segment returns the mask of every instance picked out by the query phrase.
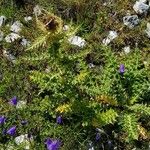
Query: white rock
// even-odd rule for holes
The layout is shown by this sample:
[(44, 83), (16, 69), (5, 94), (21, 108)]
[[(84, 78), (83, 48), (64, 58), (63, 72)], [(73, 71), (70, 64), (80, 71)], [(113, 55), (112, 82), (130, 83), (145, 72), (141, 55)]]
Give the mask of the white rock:
[(109, 31), (109, 33), (107, 37), (108, 38), (103, 39), (102, 43), (105, 45), (107, 45), (114, 39), (118, 36), (116, 31)]
[(32, 17), (31, 16), (27, 16), (23, 18), (25, 19), (24, 20), (27, 22), (32, 20)]
[(68, 25), (64, 25), (63, 28), (64, 31), (68, 31), (69, 30), (69, 26)]
[(108, 45), (111, 41), (110, 39), (106, 38), (105, 39), (104, 38), (102, 42), (104, 45)]
[(109, 31), (109, 33), (108, 37), (111, 41), (112, 40), (116, 38), (118, 36), (116, 31)]
[(30, 148), (30, 141), (34, 140), (33, 139), (32, 137), (29, 139), (27, 134), (23, 135), (21, 135), (17, 137), (14, 139), (16, 144), (18, 145), (22, 145), (21, 144), (25, 146), (23, 147), (27, 150), (31, 149)]
[(123, 17), (123, 21), (124, 25), (128, 26), (130, 29), (134, 28), (135, 26), (139, 24), (140, 20), (139, 20), (137, 15), (135, 15), (129, 16), (131, 15)]
[(149, 9), (149, 5), (146, 4), (142, 2), (136, 1), (136, 2), (133, 7), (134, 11), (139, 14), (147, 13), (148, 9)]
[(148, 2), (146, 1), (148, 0), (139, 0), (139, 2), (144, 3)]
[(21, 109), (25, 107), (26, 107), (26, 102), (24, 101), (18, 101), (16, 108)]
[(125, 46), (123, 49), (125, 53), (126, 54), (130, 53), (130, 46)]
[(21, 45), (25, 47), (26, 47), (30, 45), (30, 41), (26, 40), (28, 39), (23, 38), (21, 42)]
[(20, 38), (20, 36), (16, 33), (11, 33), (5, 37), (6, 42), (10, 43), (15, 41), (16, 40)]
[(150, 23), (147, 23), (147, 29), (145, 31), (149, 39), (150, 37)]
[(89, 68), (94, 68), (96, 66), (92, 63), (87, 64), (89, 65)]
[(105, 2), (104, 1), (103, 6), (107, 6), (107, 3)]
[(3, 25), (6, 19), (6, 17), (4, 16), (0, 16), (0, 27)]
[(21, 135), (15, 138), (15, 142), (18, 146), (19, 145), (25, 140), (26, 136), (27, 135)]
[(84, 39), (78, 36), (73, 36), (69, 38), (68, 41), (72, 44), (80, 47), (84, 47), (86, 42), (85, 41)]
[(14, 22), (10, 29), (12, 32), (19, 33), (21, 31), (22, 23), (21, 25), (20, 21), (15, 21), (17, 22)]
[(2, 41), (4, 36), (4, 34), (1, 30), (0, 32), (0, 41)]
[(9, 60), (13, 63), (17, 62), (16, 61), (16, 60), (15, 56), (14, 56), (5, 50), (3, 50), (3, 55)]
[(147, 61), (143, 61), (144, 65), (147, 65), (149, 63)]
[(49, 66), (47, 66), (47, 68), (45, 70), (46, 73), (49, 73), (51, 71), (51, 67)]
[(32, 20), (32, 17), (31, 16), (27, 16), (23, 18), (25, 19), (24, 20), (27, 22)]
[(37, 16), (41, 15), (42, 12), (40, 7), (38, 6), (40, 5), (36, 5), (33, 9), (33, 14), (34, 12), (35, 16)]

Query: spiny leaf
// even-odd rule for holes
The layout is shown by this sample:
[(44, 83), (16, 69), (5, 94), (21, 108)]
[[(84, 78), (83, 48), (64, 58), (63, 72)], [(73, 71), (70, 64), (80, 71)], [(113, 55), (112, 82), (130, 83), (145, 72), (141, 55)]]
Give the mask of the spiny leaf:
[(142, 114), (144, 116), (150, 116), (150, 107), (147, 106), (143, 104), (136, 104), (134, 105), (129, 107), (130, 110), (132, 110), (136, 113)]
[(127, 141), (133, 140), (137, 140), (139, 135), (138, 131), (138, 127), (137, 118), (132, 114), (124, 114), (121, 118), (121, 122), (120, 123), (122, 127), (122, 130), (126, 133), (127, 133), (126, 141), (129, 142)]
[(47, 41), (49, 37), (49, 33), (48, 33), (45, 35), (37, 38), (35, 42), (28, 48), (25, 50), (27, 51), (35, 49), (39, 49), (37, 48), (42, 47), (46, 45), (46, 41)]
[(97, 121), (97, 124), (100, 124), (98, 125), (103, 126), (109, 124), (114, 124), (115, 123), (118, 116), (118, 114), (114, 109), (110, 109), (106, 111), (98, 114), (96, 118), (96, 119), (93, 120)]

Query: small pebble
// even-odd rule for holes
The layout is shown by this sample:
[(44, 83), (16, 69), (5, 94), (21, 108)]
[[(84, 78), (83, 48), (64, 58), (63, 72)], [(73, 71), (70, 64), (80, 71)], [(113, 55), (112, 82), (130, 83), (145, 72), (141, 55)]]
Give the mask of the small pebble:
[(73, 45), (79, 46), (80, 47), (84, 47), (85, 45), (85, 40), (82, 38), (78, 36), (73, 36), (69, 38), (68, 41)]
[(20, 21), (15, 21), (17, 22), (14, 22), (10, 29), (12, 32), (19, 33), (21, 31), (22, 23), (21, 25)]
[(0, 16), (0, 27), (5, 23), (6, 17), (4, 16)]
[(27, 47), (31, 44), (30, 43), (27, 39), (23, 38), (21, 42), (21, 45), (25, 47)]
[(116, 31), (109, 31), (109, 33), (107, 37), (108, 38), (103, 39), (102, 43), (105, 45), (107, 45), (118, 36)]
[(8, 34), (5, 38), (5, 40), (7, 43), (11, 43), (20, 38), (20, 34), (19, 36), (17, 33), (12, 33)]
[(31, 16), (27, 16), (23, 18), (25, 19), (24, 20), (27, 22), (32, 20), (32, 17)]
[(125, 46), (123, 49), (125, 53), (126, 54), (130, 53), (130, 46)]
[(68, 31), (69, 30), (69, 26), (68, 25), (64, 25), (63, 27), (63, 31)]
[(89, 63), (89, 67), (90, 69), (95, 67), (96, 66), (92, 63)]
[(13, 63), (17, 62), (16, 61), (16, 60), (15, 56), (14, 56), (5, 50), (3, 50), (3, 55), (9, 60)]
[(40, 5), (36, 5), (33, 9), (33, 14), (34, 12), (35, 16), (40, 16), (42, 12), (40, 7), (38, 6)]
[(26, 106), (26, 102), (24, 101), (18, 101), (16, 108), (21, 109), (25, 107)]
[(24, 149), (27, 150), (31, 149), (30, 148), (30, 141), (34, 139), (32, 138), (29, 139), (28, 136), (28, 134), (24, 134), (26, 135), (21, 135), (14, 138), (16, 139), (14, 139), (16, 144), (19, 145), (24, 145)]

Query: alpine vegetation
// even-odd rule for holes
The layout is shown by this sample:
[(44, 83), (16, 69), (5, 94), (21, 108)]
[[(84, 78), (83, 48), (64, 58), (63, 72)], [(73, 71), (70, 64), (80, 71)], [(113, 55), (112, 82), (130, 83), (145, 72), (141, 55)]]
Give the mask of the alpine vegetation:
[(149, 7), (150, 2), (146, 0), (105, 1), (101, 0), (33, 0), (1, 0), (0, 5), (0, 107), (0, 150), (104, 150), (148, 150), (150, 146), (150, 56), (149, 50), (150, 46), (150, 12)]

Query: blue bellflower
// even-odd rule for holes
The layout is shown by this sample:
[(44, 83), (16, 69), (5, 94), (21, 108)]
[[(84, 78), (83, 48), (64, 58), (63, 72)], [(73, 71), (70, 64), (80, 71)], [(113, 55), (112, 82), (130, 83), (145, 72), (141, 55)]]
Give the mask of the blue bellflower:
[(96, 141), (99, 141), (101, 137), (100, 133), (96, 133), (96, 138), (95, 136)]
[(60, 141), (56, 140), (52, 140), (49, 138), (48, 138), (45, 143), (47, 147), (47, 150), (58, 150), (60, 146)]
[(119, 70), (120, 74), (124, 74), (125, 70), (125, 68), (124, 64), (121, 64)]
[(6, 133), (12, 136), (14, 136), (16, 133), (16, 126), (12, 126), (14, 127), (9, 128)]
[(56, 123), (58, 124), (62, 124), (62, 116), (58, 116), (56, 119)]
[(0, 116), (0, 124), (4, 124), (6, 119), (4, 116)]
[(10, 100), (10, 104), (16, 106), (17, 104), (17, 97), (16, 96), (14, 97)]

